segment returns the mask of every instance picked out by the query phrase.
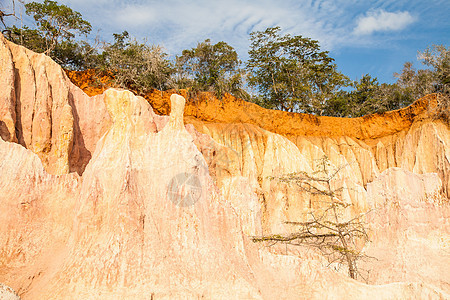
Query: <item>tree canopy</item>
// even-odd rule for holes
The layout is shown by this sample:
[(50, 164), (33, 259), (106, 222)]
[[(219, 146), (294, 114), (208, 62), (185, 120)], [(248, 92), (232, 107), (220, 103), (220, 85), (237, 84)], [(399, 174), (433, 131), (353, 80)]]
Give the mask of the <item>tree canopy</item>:
[(38, 30), (43, 34), (46, 45), (46, 50), (43, 52), (47, 54), (52, 51), (61, 40), (69, 40), (75, 37), (75, 33), (82, 34), (88, 34), (91, 30), (91, 25), (88, 21), (84, 20), (79, 12), (74, 11), (66, 5), (59, 4), (55, 1), (48, 0), (44, 0), (44, 3), (32, 2), (25, 4), (26, 12), (28, 15), (32, 15), (38, 26)]
[(125, 31), (120, 34), (114, 34), (114, 43), (105, 45), (104, 50), (100, 57), (102, 70), (112, 72), (115, 84), (119, 87), (124, 87), (129, 88), (141, 93), (144, 93), (154, 89), (164, 90), (168, 87), (172, 70), (170, 63), (166, 58), (167, 54), (163, 52), (161, 47), (144, 43), (140, 43), (135, 39), (131, 39), (127, 31)]
[(298, 111), (319, 114), (323, 114), (327, 101), (333, 98), (333, 94), (340, 88), (347, 85), (348, 81), (347, 77), (340, 73), (327, 51), (320, 51), (320, 47), (317, 41), (302, 36), (280, 35), (280, 27), (272, 27), (262, 31), (257, 31), (250, 34), (251, 43), (247, 68), (250, 74), (248, 84), (259, 92), (264, 99), (262, 106), (290, 111)]
[(222, 41), (211, 45), (211, 41), (208, 39), (200, 43), (195, 48), (183, 50), (181, 56), (176, 57), (176, 64), (178, 75), (178, 83), (180, 87), (186, 88), (190, 87), (197, 90), (208, 91), (214, 91), (218, 96), (222, 96), (226, 92), (233, 94), (240, 93), (242, 85), (242, 71), (239, 67), (241, 63), (236, 52), (233, 47)]
[(55, 1), (45, 0), (41, 3), (37, 2), (32, 2), (25, 4), (26, 14), (32, 16), (36, 23), (36, 28), (30, 28), (26, 26), (20, 28), (13, 26), (7, 28), (10, 33), (10, 39), (14, 42), (22, 45), (34, 51), (47, 54), (64, 67), (70, 69), (83, 69), (96, 64), (92, 62), (92, 56), (95, 52), (92, 46), (88, 42), (75, 40), (76, 35), (86, 35), (90, 33), (92, 27), (90, 23), (82, 18), (81, 14), (62, 4), (59, 4)]
[[(442, 95), (439, 107), (441, 111), (449, 111), (450, 77), (450, 48), (443, 45), (434, 45), (417, 54), (424, 67), (417, 69), (412, 62), (405, 62), (402, 71), (393, 74), (397, 81), (391, 84), (377, 82), (377, 78), (367, 74), (353, 81), (339, 71), (328, 51), (322, 51), (318, 41), (299, 35), (283, 34), (280, 27), (270, 27), (262, 31), (253, 31), (249, 36), (251, 44), (248, 53), (249, 57), (243, 68), (235, 48), (223, 41), (213, 43), (208, 38), (193, 48), (182, 50), (181, 54), (170, 59), (161, 46), (149, 44), (145, 41), (139, 42), (125, 31), (115, 34), (113, 43), (103, 42), (97, 37), (94, 44), (87, 41), (87, 36), (92, 30), (91, 24), (82, 18), (80, 13), (63, 4), (59, 4), (55, 1), (31, 2), (24, 5), (27, 14), (33, 17), (36, 26), (7, 26), (8, 22), (18, 18), (15, 13), (16, 1), (12, 0), (12, 12), (0, 10), (0, 18), (7, 38), (34, 51), (47, 54), (66, 69), (75, 70), (95, 69), (108, 72), (113, 75), (115, 86), (129, 88), (139, 93), (145, 93), (152, 89), (187, 89), (191, 92), (204, 91), (214, 92), (220, 99), (226, 92), (267, 108), (340, 117), (356, 117), (401, 108), (430, 93), (438, 93)], [(450, 113), (440, 113), (440, 118), (449, 119)]]

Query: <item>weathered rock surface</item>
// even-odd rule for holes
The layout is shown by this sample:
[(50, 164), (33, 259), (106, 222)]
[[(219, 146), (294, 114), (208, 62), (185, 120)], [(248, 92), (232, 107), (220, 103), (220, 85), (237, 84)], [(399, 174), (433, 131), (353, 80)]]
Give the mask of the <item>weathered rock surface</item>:
[[(151, 105), (143, 98), (129, 92), (111, 89), (100, 95), (89, 97), (70, 82), (60, 67), (48, 58), (7, 42), (0, 36), (0, 213), (0, 281), (13, 287), (23, 299), (172, 298), (296, 298), (362, 299), (448, 298), (450, 278), (447, 274), (449, 235), (449, 203), (450, 136), (448, 124), (430, 119), (430, 107), (435, 106), (436, 96), (432, 95), (403, 110), (355, 119), (320, 118), (307, 115), (269, 111), (227, 96), (223, 101), (205, 98), (208, 94), (201, 95), (197, 102), (185, 102), (183, 97), (159, 92), (149, 96)], [(320, 257), (307, 251), (284, 252), (252, 243), (246, 236), (288, 232), (296, 229), (285, 222), (304, 220), (307, 212), (320, 206), (318, 199), (292, 186), (279, 182), (270, 177), (293, 172), (314, 172), (316, 159), (328, 156), (334, 167), (346, 166), (339, 172), (337, 183), (346, 189), (342, 200), (352, 204), (350, 214), (358, 214), (373, 208), (377, 214), (368, 216), (372, 241), (366, 251), (380, 260), (362, 266), (372, 270), (369, 282), (383, 285), (372, 286), (357, 282), (325, 268)], [(166, 114), (170, 111), (170, 116), (155, 115), (153, 108)]]
[(5, 300), (17, 300), (21, 298), (15, 293), (11, 288), (0, 283), (0, 299)]
[(374, 211), (367, 215), (371, 230), (371, 242), (367, 247), (367, 255), (377, 257), (364, 263), (363, 269), (371, 270), (369, 277), (370, 282), (379, 284), (391, 282), (408, 281), (425, 281), (446, 291), (450, 290), (449, 276), (446, 268), (441, 267), (450, 265), (450, 227), (448, 198), (444, 198), (441, 193), (442, 184), (436, 173), (429, 173), (421, 175), (415, 174), (400, 168), (392, 168), (385, 171), (373, 182), (369, 183), (367, 188), (369, 207)]
[(47, 171), (52, 174), (65, 174), (76, 171), (81, 175), (95, 148), (95, 144), (106, 131), (110, 123), (109, 116), (106, 111), (102, 96), (91, 98), (87, 96), (78, 88), (71, 84), (61, 67), (48, 57), (42, 54), (35, 53), (25, 48), (6, 41), (3, 36), (0, 36), (1, 59), (0, 124), (0, 134), (3, 140), (17, 142), (38, 155)]
[[(340, 184), (346, 189), (347, 193), (343, 195), (345, 201), (352, 204), (353, 213), (363, 212), (368, 209), (365, 190), (368, 184), (374, 180), (386, 169), (398, 167), (417, 174), (437, 173), (441, 181), (443, 192), (448, 197), (450, 189), (450, 138), (449, 125), (441, 121), (433, 121), (429, 116), (427, 105), (434, 106), (436, 99), (433, 95), (416, 102), (413, 106), (403, 110), (386, 113), (386, 122), (409, 123), (409, 128), (400, 123), (396, 128), (389, 126), (383, 134), (379, 133), (373, 138), (368, 138), (369, 132), (366, 127), (379, 126), (384, 128), (383, 115), (367, 116), (369, 125), (365, 124), (365, 118), (351, 119), (341, 119), (342, 126), (336, 125), (338, 133), (322, 132), (319, 125), (313, 134), (277, 134), (254, 125), (259, 118), (255, 114), (253, 123), (247, 116), (246, 123), (240, 123), (245, 117), (239, 115), (232, 110), (236, 119), (234, 123), (222, 123), (223, 117), (218, 117), (217, 123), (201, 121), (197, 118), (185, 118), (186, 123), (192, 123), (198, 131), (209, 135), (218, 143), (232, 150), (233, 157), (225, 157), (231, 176), (245, 176), (253, 183), (254, 189), (263, 195), (263, 227), (266, 231), (286, 230), (285, 222), (297, 221), (307, 212), (310, 196), (296, 189), (275, 181), (268, 177), (295, 172), (311, 172), (316, 169), (316, 161), (325, 156), (332, 162), (332, 168), (344, 167), (338, 174)], [(297, 124), (291, 120), (291, 114), (285, 113), (288, 118), (285, 127), (292, 123), (299, 129), (304, 122), (307, 128), (315, 125), (299, 119)], [(357, 122), (361, 128), (366, 128), (367, 133), (355, 136), (354, 125), (346, 122)], [(223, 172), (224, 167), (210, 162), (225, 176), (218, 176), (219, 181), (227, 177), (227, 172)], [(237, 106), (229, 99), (225, 99), (224, 110), (229, 106)], [(221, 110), (215, 100), (208, 100), (208, 104)], [(348, 135), (337, 135), (348, 127)], [(325, 118), (320, 124), (325, 123), (331, 118)], [(285, 132), (287, 128), (282, 128), (280, 132)], [(244, 112), (252, 110), (246, 107)], [(338, 118), (333, 118), (336, 123)], [(377, 129), (380, 133), (383, 129)]]

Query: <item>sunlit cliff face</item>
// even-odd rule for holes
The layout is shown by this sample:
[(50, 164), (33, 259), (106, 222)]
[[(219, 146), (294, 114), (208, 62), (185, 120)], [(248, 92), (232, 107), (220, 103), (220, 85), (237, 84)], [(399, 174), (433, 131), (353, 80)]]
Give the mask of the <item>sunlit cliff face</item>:
[[(436, 102), (436, 95), (430, 95), (402, 110), (354, 119), (331, 118), (266, 110), (229, 96), (220, 101), (205, 92), (194, 101), (172, 93), (153, 93), (140, 98), (128, 91), (112, 89), (90, 97), (70, 81), (62, 69), (49, 58), (8, 42), (0, 35), (0, 282), (10, 286), (24, 299), (70, 299), (127, 298), (131, 299), (186, 298), (299, 298), (362, 299), (447, 298), (450, 290), (446, 266), (450, 265), (449, 246), (450, 132), (448, 124), (431, 119), (429, 114)], [(347, 217), (368, 213), (366, 220), (371, 242), (362, 246), (368, 255), (378, 259), (359, 263), (360, 270), (369, 270), (367, 284), (349, 279), (344, 268), (337, 272), (327, 267), (328, 262), (317, 252), (306, 247), (254, 244), (249, 237), (271, 234), (289, 234), (297, 230), (290, 222), (306, 221), (309, 212), (322, 208), (321, 198), (306, 192), (294, 185), (277, 181), (274, 177), (295, 172), (314, 173), (321, 157), (327, 157), (331, 168), (340, 168), (334, 184), (344, 190), (339, 200), (348, 204)]]

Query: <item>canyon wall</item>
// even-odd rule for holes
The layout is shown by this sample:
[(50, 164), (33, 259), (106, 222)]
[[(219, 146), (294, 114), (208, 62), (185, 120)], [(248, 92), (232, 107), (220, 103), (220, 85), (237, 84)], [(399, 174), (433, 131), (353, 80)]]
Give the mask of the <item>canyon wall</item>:
[[(439, 96), (430, 95), (401, 110), (352, 119), (323, 117), (267, 110), (227, 95), (220, 100), (205, 92), (192, 99), (181, 91), (187, 100), (170, 92), (156, 91), (142, 98), (127, 91), (111, 89), (97, 95), (87, 95), (69, 80), (64, 71), (49, 58), (8, 42), (0, 35), (0, 281), (12, 287), (23, 299), (136, 298), (146, 299), (173, 298), (327, 298), (331, 299), (354, 298), (447, 298), (450, 288), (446, 267), (450, 263), (449, 246), (450, 135), (448, 122), (432, 118)], [(314, 173), (323, 157), (328, 158), (330, 170), (339, 168), (334, 185), (344, 191), (340, 200), (349, 204), (348, 217), (366, 213), (372, 241), (365, 246), (367, 253), (379, 260), (361, 263), (361, 267), (371, 270), (367, 285), (353, 280), (328, 268), (319, 254), (307, 249), (284, 249), (253, 243), (249, 236), (295, 232), (296, 226), (289, 223), (305, 220), (310, 212), (321, 207), (320, 197), (305, 192), (295, 185), (281, 182), (275, 177), (294, 172)]]

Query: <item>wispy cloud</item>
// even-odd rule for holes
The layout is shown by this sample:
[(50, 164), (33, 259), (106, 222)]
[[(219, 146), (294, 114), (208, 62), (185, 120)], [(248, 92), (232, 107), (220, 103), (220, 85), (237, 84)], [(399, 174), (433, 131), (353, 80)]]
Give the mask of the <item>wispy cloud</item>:
[[(130, 30), (130, 34), (137, 34), (139, 38), (149, 37), (149, 41), (154, 41), (168, 48), (169, 52), (179, 52), (179, 50), (187, 47), (193, 47), (198, 42), (210, 37), (213, 42), (224, 40), (239, 50), (248, 48), (248, 34), (254, 30), (263, 30), (270, 26), (280, 26), (284, 31), (295, 35), (301, 35), (320, 41), (322, 46), (328, 50), (340, 44), (345, 40), (348, 42), (351, 37), (353, 28), (347, 24), (351, 23), (351, 17), (346, 15), (344, 0), (286, 0), (281, 2), (272, 0), (227, 0), (227, 1), (207, 1), (207, 0), (183, 1), (182, 0), (150, 1), (116, 1), (114, 5), (103, 7), (103, 17), (107, 19), (109, 23), (107, 27), (103, 19), (103, 27), (105, 30), (116, 30), (117, 31)], [(121, 30), (117, 30), (114, 28), (121, 27)], [(72, 1), (85, 1), (85, 0), (72, 0)]]
[[(449, 44), (450, 19), (448, 15), (450, 10), (450, 2), (446, 0), (378, 0), (370, 1), (346, 0), (165, 0), (56, 0), (80, 12), (93, 26), (93, 36), (98, 33), (104, 41), (112, 42), (112, 34), (127, 30), (131, 36), (139, 40), (162, 46), (170, 56), (179, 55), (183, 49), (189, 49), (209, 37), (212, 42), (225, 41), (236, 49), (241, 60), (245, 61), (248, 57), (249, 41), (249, 33), (256, 30), (263, 30), (272, 26), (280, 26), (283, 32), (308, 37), (320, 42), (321, 49), (330, 51), (332, 56), (352, 66), (349, 72), (357, 72), (356, 76), (367, 73), (370, 66), (376, 67), (378, 76), (383, 69), (386, 78), (391, 78), (392, 72), (398, 71), (404, 59), (415, 60), (416, 51), (432, 44)], [(30, 17), (24, 16), (24, 24), (33, 26), (34, 20)], [(366, 60), (369, 52), (372, 58), (378, 56), (378, 60)], [(400, 61), (398, 67), (391, 62)], [(389, 34), (372, 34), (377, 32)], [(20, 26), (19, 20), (15, 26)], [(383, 64), (383, 60), (390, 63)]]
[(360, 17), (357, 22), (357, 25), (354, 31), (356, 35), (367, 35), (377, 31), (395, 31), (404, 29), (415, 21), (415, 19), (408, 11), (398, 12), (388, 12), (382, 9), (379, 10), (367, 12), (365, 16)]
[[(212, 42), (225, 41), (235, 48), (242, 59), (246, 59), (249, 43), (249, 33), (256, 30), (263, 30), (271, 26), (280, 26), (284, 32), (308, 37), (319, 41), (322, 49), (332, 51), (350, 47), (376, 47), (385, 43), (385, 36), (381, 42), (379, 36), (371, 34), (379, 31), (400, 30), (415, 21), (415, 16), (420, 16), (420, 21), (428, 17), (430, 9), (443, 0), (429, 0), (430, 4), (417, 0), (401, 0), (393, 1), (379, 0), (370, 2), (353, 0), (229, 0), (164, 0), (58, 0), (65, 3), (82, 13), (84, 18), (92, 23), (94, 30), (100, 29), (102, 37), (108, 41), (112, 41), (112, 33), (118, 33), (125, 30), (138, 39), (163, 46), (170, 55), (177, 55), (184, 49), (195, 47), (197, 43), (209, 37)], [(399, 38), (393, 35), (393, 39)]]
[(120, 13), (116, 16), (115, 20), (119, 23), (126, 27), (138, 27), (150, 24), (158, 17), (153, 10), (148, 7), (144, 5), (128, 5), (120, 9)]

